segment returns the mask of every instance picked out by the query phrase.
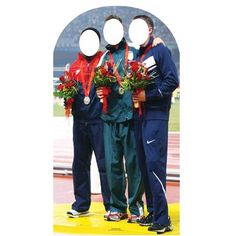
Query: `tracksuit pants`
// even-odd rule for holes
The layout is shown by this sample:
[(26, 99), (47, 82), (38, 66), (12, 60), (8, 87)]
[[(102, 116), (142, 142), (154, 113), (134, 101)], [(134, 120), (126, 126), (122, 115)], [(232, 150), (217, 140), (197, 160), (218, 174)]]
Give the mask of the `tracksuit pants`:
[[(120, 123), (114, 123), (104, 122), (104, 143), (105, 147), (106, 167), (108, 177), (108, 181), (111, 193), (111, 198), (110, 203), (112, 212), (127, 213), (127, 199), (125, 195), (126, 187), (126, 183), (125, 172), (127, 173), (128, 183), (128, 205), (130, 213), (138, 216), (143, 214), (143, 205), (142, 196), (144, 191), (143, 186), (140, 169), (139, 169), (137, 156), (136, 155), (136, 149), (134, 133), (133, 120)], [(124, 158), (125, 160), (125, 166), (124, 163)]]
[(166, 178), (167, 156), (168, 134), (168, 120), (145, 120), (140, 118), (139, 120), (135, 120), (135, 132), (137, 151), (141, 173), (143, 178), (148, 212), (153, 214), (153, 223), (156, 224), (169, 225), (168, 216), (168, 207), (166, 195)]
[(90, 208), (91, 200), (90, 170), (91, 159), (92, 155), (92, 151), (94, 151), (96, 159), (98, 169), (100, 177), (102, 197), (103, 197), (103, 203), (105, 207), (106, 211), (108, 211), (110, 207), (110, 192), (108, 184), (106, 171), (105, 166), (104, 141), (103, 143), (103, 122), (97, 123), (82, 123), (75, 119), (74, 118), (73, 129), (74, 158), (72, 167), (75, 202), (72, 205), (72, 209), (79, 211), (86, 211)]

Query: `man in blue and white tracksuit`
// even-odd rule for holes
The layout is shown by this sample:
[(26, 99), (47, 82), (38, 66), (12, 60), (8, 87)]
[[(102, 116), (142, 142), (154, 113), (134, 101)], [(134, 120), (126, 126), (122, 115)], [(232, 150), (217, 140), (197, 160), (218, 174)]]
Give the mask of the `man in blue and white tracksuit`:
[(135, 133), (139, 163), (144, 183), (147, 202), (148, 216), (139, 221), (139, 225), (149, 225), (148, 231), (155, 231), (158, 233), (162, 233), (172, 230), (170, 219), (168, 215), (168, 205), (166, 195), (166, 178), (167, 156), (168, 134), (168, 128), (169, 112), (171, 105), (172, 92), (179, 86), (179, 82), (176, 68), (171, 56), (170, 52), (167, 47), (162, 44), (159, 44), (154, 47), (150, 47), (153, 41), (152, 35), (154, 26), (152, 21), (149, 17), (142, 15), (136, 17), (133, 19), (143, 19), (148, 25), (150, 34), (146, 42), (139, 48), (138, 58), (148, 70), (149, 75), (151, 74), (154, 78), (154, 83), (148, 86), (148, 88), (137, 94), (133, 94), (133, 102), (142, 102), (143, 108), (142, 116), (141, 117), (136, 110), (134, 115), (135, 125)]

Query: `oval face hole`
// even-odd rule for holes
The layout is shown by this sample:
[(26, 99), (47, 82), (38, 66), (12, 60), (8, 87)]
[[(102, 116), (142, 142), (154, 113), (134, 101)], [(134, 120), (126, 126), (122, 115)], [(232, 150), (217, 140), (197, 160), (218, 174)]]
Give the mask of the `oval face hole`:
[(119, 20), (115, 19), (111, 19), (107, 21), (106, 20), (103, 30), (104, 39), (107, 40), (105, 41), (111, 45), (115, 45), (119, 44), (124, 36), (124, 31), (122, 23)]
[(88, 29), (90, 30), (85, 30), (81, 35), (79, 41), (79, 46), (82, 53), (87, 56), (92, 56), (96, 54), (99, 49), (100, 43), (99, 37), (97, 33), (93, 30)]
[(146, 22), (142, 19), (134, 19), (131, 23), (129, 27), (129, 36), (131, 40), (135, 45), (139, 46), (145, 43), (147, 40), (149, 36), (149, 28)]

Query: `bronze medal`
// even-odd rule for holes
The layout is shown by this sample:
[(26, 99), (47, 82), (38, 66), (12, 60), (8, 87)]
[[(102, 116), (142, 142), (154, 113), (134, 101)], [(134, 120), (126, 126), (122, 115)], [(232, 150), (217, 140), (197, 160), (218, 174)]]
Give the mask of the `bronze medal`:
[(123, 95), (125, 91), (124, 92), (124, 88), (121, 87), (120, 86), (118, 91), (120, 95)]

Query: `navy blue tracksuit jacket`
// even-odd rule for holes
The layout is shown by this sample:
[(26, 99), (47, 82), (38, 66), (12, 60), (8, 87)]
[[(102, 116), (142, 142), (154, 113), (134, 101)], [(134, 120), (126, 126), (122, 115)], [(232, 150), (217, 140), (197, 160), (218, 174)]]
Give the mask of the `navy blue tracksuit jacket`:
[[(176, 67), (171, 57), (170, 51), (163, 44), (159, 44), (156, 46), (151, 48), (146, 54), (142, 60), (142, 62), (148, 70), (149, 75), (151, 75), (155, 78), (153, 83), (145, 90), (146, 96), (146, 102), (143, 103), (143, 113), (141, 118), (136, 110), (134, 115), (136, 143), (140, 168), (143, 176), (148, 212), (153, 214), (153, 223), (156, 224), (168, 225), (168, 206), (166, 196), (166, 172), (167, 156), (168, 134), (168, 128), (169, 112), (171, 105), (171, 100), (172, 92), (178, 87), (179, 83)], [(153, 43), (153, 38), (151, 37), (148, 44), (145, 48), (140, 48), (137, 61), (142, 56), (146, 47)]]

